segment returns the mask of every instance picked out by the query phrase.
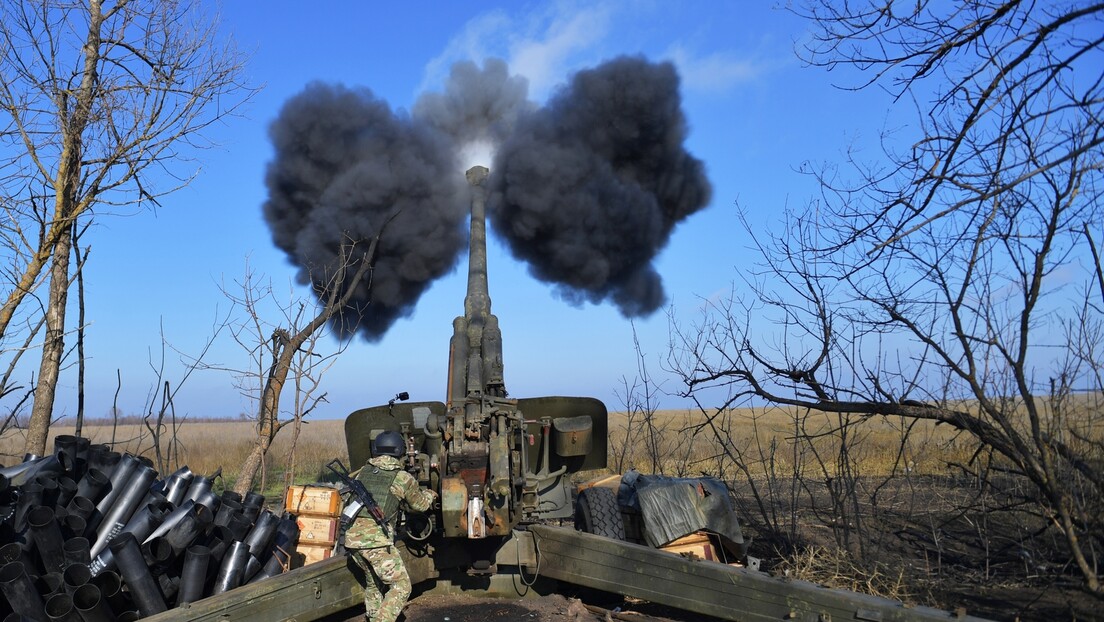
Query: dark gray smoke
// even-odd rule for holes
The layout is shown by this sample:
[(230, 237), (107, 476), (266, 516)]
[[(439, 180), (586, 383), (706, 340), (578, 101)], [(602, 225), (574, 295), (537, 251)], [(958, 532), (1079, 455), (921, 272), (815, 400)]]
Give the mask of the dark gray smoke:
[(497, 152), (492, 171), (494, 193), (491, 204), (491, 220), (497, 232), (506, 238), (514, 256), (529, 262), (533, 276), (558, 285), (560, 294), (572, 302), (612, 300), (626, 317), (650, 314), (664, 304), (663, 285), (651, 262), (667, 242), (675, 224), (707, 205), (712, 191), (702, 163), (683, 148), (688, 128), (681, 110), (678, 74), (671, 63), (651, 63), (638, 57), (622, 57), (580, 73), (542, 109), (522, 117)]
[(370, 340), (378, 340), (399, 317), (408, 316), (431, 281), (452, 270), (465, 243), (469, 202), (459, 150), (472, 140), (501, 144), (493, 167), (492, 224), (507, 240), (515, 256), (529, 262), (536, 277), (560, 285), (561, 294), (574, 302), (612, 300), (626, 316), (644, 315), (657, 309), (665, 301), (661, 281), (650, 262), (666, 243), (675, 224), (707, 203), (710, 191), (701, 163), (682, 149), (686, 133), (675, 70), (669, 63), (653, 64), (639, 58), (621, 58), (579, 75), (542, 110), (527, 101), (527, 81), (509, 75), (505, 62), (491, 59), (480, 68), (469, 62), (454, 65), (444, 92), (422, 95), (410, 115), (395, 112), (368, 90), (315, 83), (287, 102), (269, 130), (277, 154), (265, 173), (269, 196), (263, 208), (274, 239), (320, 296), (326, 293), (349, 243), (362, 255), (378, 234), (380, 239), (372, 282), (362, 284), (336, 325), (347, 335), (355, 330)]
[(466, 242), (464, 227), (467, 205), (463, 193), (463, 176), (453, 156), (454, 146), (448, 137), (391, 109), (367, 90), (314, 83), (286, 103), (269, 130), (277, 154), (265, 173), (269, 196), (263, 208), (275, 242), (299, 268), (300, 280), (312, 283), (320, 296), (329, 291), (330, 279), (339, 264), (343, 247), (354, 241), (362, 255), (385, 223), (371, 284), (361, 283), (353, 300), (335, 324), (347, 335), (354, 327), (369, 340), (378, 340), (396, 319), (410, 314), (417, 300), (431, 282), (451, 270)]
[(509, 76), (504, 61), (487, 60), (482, 70), (471, 62), (455, 64), (443, 94), (431, 93), (421, 96), (412, 115), (397, 114), (368, 90), (315, 83), (286, 103), (269, 131), (277, 155), (265, 174), (269, 197), (263, 208), (275, 242), (300, 269), (299, 279), (312, 283), (319, 296), (329, 291), (335, 268), (341, 265), (343, 248), (355, 241), (358, 253), (364, 253), (383, 225), (372, 282), (359, 284), (355, 297), (334, 324), (346, 335), (356, 330), (369, 340), (378, 340), (398, 318), (407, 316), (430, 283), (451, 270), (467, 241), (465, 231), (469, 204), (463, 165), (458, 161), (458, 149), (472, 140), (498, 141), (509, 132), (520, 111), (529, 109), (526, 80)]

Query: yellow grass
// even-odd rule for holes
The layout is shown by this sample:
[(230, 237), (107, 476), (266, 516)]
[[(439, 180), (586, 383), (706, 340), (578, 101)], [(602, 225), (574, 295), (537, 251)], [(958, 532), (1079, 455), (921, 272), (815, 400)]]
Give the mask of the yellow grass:
[[(653, 415), (654, 426), (658, 431), (658, 441), (651, 447), (647, 441), (647, 427), (641, 414), (631, 417), (625, 412), (610, 413), (610, 462), (615, 469), (620, 458), (622, 468), (634, 467), (644, 471), (656, 470), (669, 474), (696, 474), (700, 471), (716, 472), (711, 467), (720, 462), (729, 462), (738, 455), (747, 466), (767, 462), (774, 473), (807, 475), (838, 459), (842, 442), (840, 416), (820, 413), (803, 413), (791, 409), (773, 408), (744, 408), (714, 414), (710, 417), (693, 410), (661, 410)], [(950, 463), (968, 461), (976, 446), (970, 439), (957, 435), (947, 426), (937, 426), (932, 422), (917, 422), (907, 433), (900, 418), (880, 417), (867, 418), (846, 432), (853, 465), (862, 475), (881, 476), (906, 469), (915, 474), (946, 474)], [(652, 467), (653, 454), (661, 456), (656, 467)], [(858, 422), (861, 418), (851, 417), (850, 422)]]
[[(786, 409), (740, 409), (715, 415), (710, 429), (703, 414), (687, 410), (662, 410), (652, 416), (657, 439), (652, 445), (645, 441), (647, 428), (641, 417), (621, 412), (610, 413), (608, 442), (611, 470), (634, 468), (674, 475), (707, 473), (730, 477), (734, 449), (742, 452), (740, 459), (757, 475), (769, 469), (777, 475), (818, 474), (825, 462), (830, 468), (839, 451), (838, 417), (814, 413), (803, 419)], [(906, 468), (917, 474), (943, 474), (949, 462), (967, 460), (975, 446), (966, 439), (956, 439), (951, 430), (922, 422), (911, 430), (910, 440), (898, 459), (903, 434), (901, 421), (877, 416), (869, 419), (853, 432), (861, 437), (851, 456), (861, 475), (883, 475)], [(220, 468), (227, 481), (231, 483), (255, 440), (251, 421), (210, 421), (194, 419), (182, 423), (174, 436), (166, 431), (162, 449), (167, 472), (187, 464), (196, 473), (210, 474)], [(265, 490), (273, 491), (289, 483), (307, 483), (322, 479), (325, 464), (336, 457), (348, 462), (342, 420), (314, 420), (304, 424), (293, 464), (289, 466), (290, 428), (278, 435), (265, 469)], [(83, 434), (95, 443), (113, 444), (114, 449), (155, 459), (150, 431), (138, 424), (117, 426), (97, 424), (85, 426)], [(23, 430), (9, 430), (0, 436), (0, 463), (10, 464), (20, 459), (24, 442)], [(52, 428), (50, 446), (54, 435), (74, 433), (71, 424)], [(794, 443), (800, 433), (822, 436), (809, 443)], [(175, 445), (167, 445), (169, 438), (175, 438)], [(717, 438), (726, 439), (727, 449)]]
[[(227, 482), (233, 482), (241, 465), (255, 441), (254, 424), (246, 421), (207, 421), (196, 419), (187, 421), (180, 425), (175, 436), (175, 453), (168, 453), (168, 432), (162, 444), (167, 473), (186, 464), (193, 472), (210, 475), (220, 468)], [(267, 494), (280, 491), (285, 484), (285, 477), (292, 483), (306, 483), (321, 480), (325, 464), (337, 457), (347, 463), (347, 451), (344, 439), (343, 420), (317, 420), (304, 423), (297, 447), (293, 471), (289, 471), (288, 456), (292, 438), (290, 427), (284, 430), (277, 436), (265, 467), (266, 480), (264, 490)], [(156, 459), (150, 432), (143, 425), (121, 425), (115, 430), (109, 425), (86, 425), (81, 434), (95, 443), (112, 444), (115, 450)], [(24, 430), (9, 430), (0, 436), (0, 461), (7, 465), (20, 460), (24, 445)], [(48, 447), (53, 448), (53, 438), (59, 434), (74, 434), (73, 425), (52, 427)]]

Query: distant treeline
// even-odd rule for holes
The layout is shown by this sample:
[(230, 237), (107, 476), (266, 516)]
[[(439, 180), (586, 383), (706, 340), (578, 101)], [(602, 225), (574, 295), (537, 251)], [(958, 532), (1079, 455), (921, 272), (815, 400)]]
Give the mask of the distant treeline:
[[(85, 417), (83, 426), (142, 425), (148, 418), (152, 425), (156, 418), (139, 415), (122, 415), (114, 416), (107, 415), (96, 417)], [(201, 416), (192, 415), (176, 418), (177, 425), (186, 421), (194, 422), (199, 421), (211, 423), (228, 422), (237, 422), (250, 419), (244, 414), (233, 417)], [(29, 419), (29, 414), (24, 415), (17, 415), (8, 420), (6, 427), (25, 428)], [(75, 426), (77, 417), (63, 416), (53, 421), (51, 425), (64, 426)], [(171, 425), (172, 420), (167, 417), (163, 423)]]

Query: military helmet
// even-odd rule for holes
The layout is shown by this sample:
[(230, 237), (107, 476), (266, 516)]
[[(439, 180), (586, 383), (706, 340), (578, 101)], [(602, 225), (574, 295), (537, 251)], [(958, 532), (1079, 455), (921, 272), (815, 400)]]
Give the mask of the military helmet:
[(372, 443), (372, 452), (374, 456), (381, 456), (386, 455), (396, 457), (402, 456), (405, 450), (405, 443), (401, 433), (389, 430), (378, 434)]

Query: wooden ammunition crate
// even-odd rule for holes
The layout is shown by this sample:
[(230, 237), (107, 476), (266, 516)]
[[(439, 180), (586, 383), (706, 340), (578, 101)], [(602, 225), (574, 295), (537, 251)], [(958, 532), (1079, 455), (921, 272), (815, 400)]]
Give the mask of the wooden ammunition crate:
[(708, 534), (703, 532), (696, 532), (677, 539), (661, 547), (662, 550), (684, 556), (688, 556), (710, 561), (718, 561), (717, 551)]
[(301, 543), (296, 546), (296, 559), (298, 563), (294, 567), (299, 567), (322, 561), (331, 557), (333, 553), (333, 545), (314, 545)]
[(340, 519), (335, 517), (304, 515), (298, 515), (296, 520), (300, 530), (299, 541), (306, 544), (317, 545), (327, 545), (331, 547), (336, 541), (339, 530)]
[(342, 501), (338, 490), (330, 487), (315, 485), (294, 485), (288, 488), (285, 503), (285, 509), (289, 512), (296, 515), (305, 514), (335, 517), (340, 515), (342, 507)]

